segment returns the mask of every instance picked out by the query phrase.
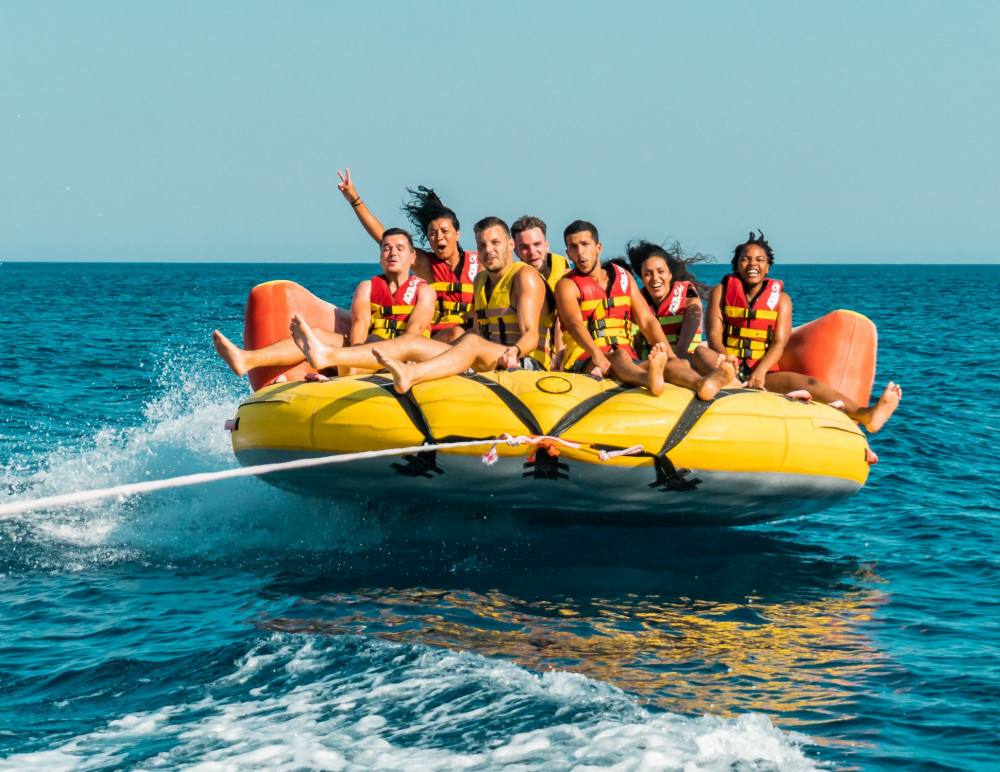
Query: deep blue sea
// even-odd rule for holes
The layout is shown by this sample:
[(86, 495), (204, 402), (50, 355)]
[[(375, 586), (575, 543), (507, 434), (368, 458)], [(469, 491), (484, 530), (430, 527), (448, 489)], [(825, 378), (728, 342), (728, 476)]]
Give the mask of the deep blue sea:
[[(994, 349), (1000, 266), (783, 266), (770, 274), (785, 280), (800, 323), (842, 306), (872, 317), (881, 334), (876, 389), (892, 378), (905, 388), (901, 409), (871, 443), (880, 460), (860, 494), (817, 516), (741, 529), (654, 529), (539, 526), (453, 511), (437, 516), (383, 500), (367, 505), (299, 497), (250, 478), (41, 511), (0, 521), (0, 769), (63, 770), (178, 769), (377, 770), (986, 770), (1000, 768), (1000, 451), (1000, 382)], [(255, 282), (293, 279), (334, 302), (347, 304), (355, 282), (374, 273), (374, 265), (34, 264), (5, 262), (0, 267), (0, 503), (237, 466), (223, 424), (250, 389), (214, 355), (209, 336), (216, 327), (239, 341), (246, 293)], [(724, 268), (708, 265), (699, 276), (714, 281)]]

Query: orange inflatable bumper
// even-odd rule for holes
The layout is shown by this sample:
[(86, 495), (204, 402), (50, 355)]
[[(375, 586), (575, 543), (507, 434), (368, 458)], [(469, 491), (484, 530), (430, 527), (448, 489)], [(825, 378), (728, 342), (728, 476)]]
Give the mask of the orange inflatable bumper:
[[(350, 328), (350, 315), (348, 311), (320, 299), (298, 284), (290, 281), (278, 280), (256, 285), (251, 291), (246, 304), (243, 347), (249, 350), (258, 349), (290, 337), (289, 326), (293, 314), (300, 314), (312, 327), (326, 329), (348, 335)], [(305, 362), (294, 366), (257, 368), (250, 371), (248, 375), (251, 386), (255, 391), (270, 384), (283, 375), (290, 381), (303, 380), (307, 373), (316, 372)]]
[(868, 405), (874, 381), (877, 355), (877, 331), (873, 322), (861, 314), (840, 309), (793, 329), (788, 343), (778, 365), (780, 370), (802, 373), (819, 379), (864, 406)]

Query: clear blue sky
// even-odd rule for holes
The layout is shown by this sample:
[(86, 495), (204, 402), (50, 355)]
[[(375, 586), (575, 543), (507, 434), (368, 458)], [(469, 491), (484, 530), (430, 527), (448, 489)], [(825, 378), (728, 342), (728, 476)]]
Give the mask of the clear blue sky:
[(553, 247), (561, 246), (561, 227), (578, 216), (597, 223), (608, 256), (630, 239), (673, 240), (724, 259), (753, 226), (764, 230), (782, 262), (999, 262), (1000, 258), (1000, 3), (994, 2), (456, 2), (57, 2), (0, 0), (0, 260), (374, 261), (376, 251), (336, 189), (336, 169), (350, 166), (362, 196), (387, 225), (405, 225), (399, 210), (407, 186), (434, 186), (463, 220), (463, 245), (472, 246), (472, 224), (483, 215), (538, 214), (550, 224)]

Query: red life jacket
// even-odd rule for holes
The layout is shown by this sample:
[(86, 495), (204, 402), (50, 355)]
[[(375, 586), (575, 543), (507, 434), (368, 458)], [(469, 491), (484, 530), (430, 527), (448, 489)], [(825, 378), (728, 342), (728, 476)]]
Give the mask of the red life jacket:
[[(685, 318), (684, 312), (687, 306), (688, 294), (693, 285), (687, 281), (676, 281), (661, 304), (657, 307), (647, 291), (643, 289), (642, 294), (647, 303), (658, 319), (667, 341), (671, 348), (676, 351), (676, 346)], [(699, 326), (688, 347), (688, 351), (692, 351), (703, 343), (702, 334), (704, 329), (699, 321)], [(650, 347), (647, 341), (643, 338), (640, 344), (640, 351), (644, 359), (648, 357)]]
[[(616, 265), (610, 264), (604, 269), (610, 272), (613, 268), (613, 277), (609, 292), (589, 276), (581, 274), (575, 269), (566, 274), (579, 288), (581, 314), (591, 336), (602, 352), (622, 349), (635, 359), (630, 339), (632, 314), (630, 293), (632, 278), (628, 273)], [(584, 349), (567, 332), (566, 337), (567, 348), (563, 365), (566, 370), (577, 362), (589, 358), (590, 354)]]
[(477, 251), (466, 251), (459, 265), (460, 275), (456, 275), (447, 262), (436, 257), (432, 252), (429, 256), (434, 280), (430, 285), (437, 294), (437, 304), (431, 327), (435, 331), (455, 326), (466, 321), (465, 317), (472, 309), (474, 297), (474, 280), (480, 268)]
[[(731, 273), (723, 278), (724, 301), (723, 314), (725, 321), (723, 339), (726, 351), (752, 367), (763, 357), (773, 340), (778, 315), (777, 311), (783, 284), (781, 280), (766, 279), (763, 288), (750, 308), (748, 304), (741, 279)], [(768, 371), (778, 371), (776, 365)]]
[[(371, 283), (370, 300), (371, 316), (370, 333), (384, 339), (394, 338), (405, 332), (408, 326), (408, 319), (414, 308), (420, 287), (426, 282), (419, 277), (412, 275), (398, 287), (394, 294), (390, 291), (388, 280), (384, 275), (372, 276)], [(429, 330), (424, 332), (429, 336)]]

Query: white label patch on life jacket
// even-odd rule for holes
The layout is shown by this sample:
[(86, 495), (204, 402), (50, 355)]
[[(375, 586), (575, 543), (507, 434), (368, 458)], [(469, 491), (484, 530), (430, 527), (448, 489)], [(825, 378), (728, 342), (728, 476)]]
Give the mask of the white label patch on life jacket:
[(677, 311), (683, 298), (683, 288), (680, 283), (675, 285), (671, 298), (670, 303), (667, 310), (669, 314), (675, 314)]
[(479, 268), (478, 259), (478, 253), (474, 252), (470, 252), (467, 259), (468, 267), (467, 272), (470, 280), (472, 280), (476, 277)]
[(619, 272), (619, 282), (620, 288), (623, 293), (627, 293), (629, 288), (628, 278), (628, 274), (624, 271), (618, 268)]
[(413, 276), (409, 281), (405, 292), (403, 296), (403, 303), (407, 305), (412, 304), (418, 288), (418, 277)]
[(773, 282), (771, 292), (766, 304), (768, 308), (773, 311), (777, 307), (781, 292), (781, 285), (777, 282)]

